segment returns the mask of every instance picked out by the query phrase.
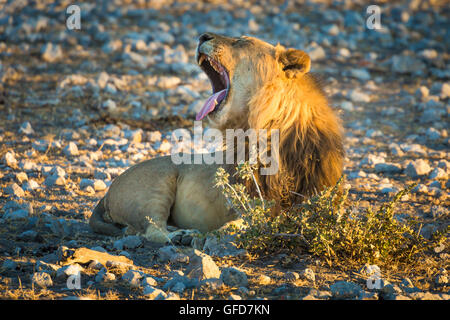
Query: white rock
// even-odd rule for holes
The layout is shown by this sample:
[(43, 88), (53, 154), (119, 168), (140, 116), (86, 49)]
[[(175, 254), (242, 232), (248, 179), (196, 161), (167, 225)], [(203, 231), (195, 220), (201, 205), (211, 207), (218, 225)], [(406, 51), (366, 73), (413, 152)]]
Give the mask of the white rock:
[(14, 183), (8, 187), (4, 189), (5, 194), (7, 194), (18, 197), (23, 197), (25, 194), (23, 190), (17, 183)]
[(95, 191), (103, 191), (107, 189), (107, 186), (103, 180), (96, 179), (93, 184), (93, 187)]
[(41, 51), (42, 57), (43, 60), (51, 63), (61, 59), (63, 55), (63, 53), (60, 45), (56, 44), (49, 43), (45, 44)]
[(27, 135), (31, 135), (35, 133), (29, 121), (22, 123), (19, 129), (19, 132), (24, 134)]
[(143, 291), (143, 293), (148, 299), (155, 300), (156, 298), (160, 299), (164, 299), (167, 296), (165, 292), (160, 289), (156, 288), (152, 286), (146, 286)]
[(42, 288), (45, 288), (53, 286), (53, 282), (50, 275), (48, 273), (44, 272), (37, 272), (32, 275), (32, 283)]
[(417, 178), (421, 176), (426, 175), (432, 170), (428, 163), (422, 159), (420, 159), (413, 161), (409, 162), (405, 170), (406, 175), (412, 178)]
[(157, 79), (156, 85), (162, 89), (166, 89), (173, 88), (177, 86), (181, 83), (181, 79), (179, 77), (171, 76), (163, 76)]
[(353, 89), (349, 91), (348, 96), (349, 99), (354, 102), (370, 102), (370, 100), (371, 100), (369, 95), (360, 91), (357, 89)]
[(17, 165), (17, 161), (13, 152), (8, 151), (8, 152), (5, 153), (3, 160), (6, 165), (13, 168)]
[(220, 278), (224, 283), (225, 284), (231, 287), (245, 287), (248, 285), (248, 281), (246, 273), (239, 269), (234, 267), (228, 267), (223, 269)]
[(126, 281), (128, 283), (132, 286), (135, 287), (139, 287), (141, 283), (140, 281), (142, 277), (142, 274), (139, 272), (135, 270), (129, 270), (122, 276), (122, 280)]
[(77, 145), (73, 142), (69, 142), (69, 144), (63, 149), (63, 153), (68, 157), (74, 156), (78, 156), (79, 155), (79, 151)]
[(115, 111), (117, 109), (117, 105), (116, 104), (113, 100), (109, 99), (102, 103), (102, 109), (106, 111), (111, 112)]

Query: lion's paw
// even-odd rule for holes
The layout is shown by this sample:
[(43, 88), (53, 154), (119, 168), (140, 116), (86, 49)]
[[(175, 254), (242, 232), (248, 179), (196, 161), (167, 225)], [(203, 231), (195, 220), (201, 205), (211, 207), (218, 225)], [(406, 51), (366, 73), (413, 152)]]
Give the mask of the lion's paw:
[(173, 244), (177, 245), (191, 246), (192, 242), (194, 238), (200, 236), (201, 234), (198, 230), (192, 229), (179, 229), (177, 230), (169, 233), (168, 237)]

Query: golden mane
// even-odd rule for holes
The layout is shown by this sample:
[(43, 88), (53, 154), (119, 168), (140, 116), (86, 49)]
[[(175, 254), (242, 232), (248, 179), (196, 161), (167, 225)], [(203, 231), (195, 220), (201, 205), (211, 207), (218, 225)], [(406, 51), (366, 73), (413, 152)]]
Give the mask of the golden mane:
[(300, 194), (306, 197), (313, 195), (325, 187), (334, 185), (341, 176), (345, 154), (343, 146), (343, 130), (339, 119), (333, 110), (329, 107), (328, 102), (316, 78), (309, 73), (301, 73), (297, 75), (290, 75), (277, 69), (278, 65), (266, 61), (262, 66), (261, 75), (265, 75), (262, 85), (253, 95), (249, 102), (248, 127), (254, 129), (266, 129), (270, 135), (271, 130), (279, 129), (279, 169), (276, 175), (258, 175), (258, 179), (267, 198), (277, 200), (286, 205), (292, 202), (294, 198), (301, 201), (293, 192)]

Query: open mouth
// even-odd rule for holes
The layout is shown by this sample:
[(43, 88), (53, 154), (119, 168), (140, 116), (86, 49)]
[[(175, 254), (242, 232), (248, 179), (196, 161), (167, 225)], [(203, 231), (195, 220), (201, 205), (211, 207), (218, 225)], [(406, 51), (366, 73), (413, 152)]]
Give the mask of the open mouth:
[(217, 110), (225, 101), (228, 96), (228, 94), (230, 87), (230, 81), (228, 73), (226, 69), (217, 61), (205, 54), (200, 53), (198, 57), (198, 63), (202, 69), (207, 75), (210, 80), (212, 87), (213, 94), (207, 99), (204, 105), (197, 115), (196, 118), (197, 121), (201, 120), (207, 115)]

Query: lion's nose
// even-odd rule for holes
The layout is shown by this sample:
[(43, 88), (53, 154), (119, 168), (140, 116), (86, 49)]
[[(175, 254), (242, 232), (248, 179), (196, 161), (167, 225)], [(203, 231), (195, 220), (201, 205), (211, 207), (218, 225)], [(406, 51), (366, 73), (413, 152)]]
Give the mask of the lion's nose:
[(214, 35), (210, 33), (206, 33), (202, 34), (199, 38), (199, 46), (203, 43), (210, 40), (214, 39)]

